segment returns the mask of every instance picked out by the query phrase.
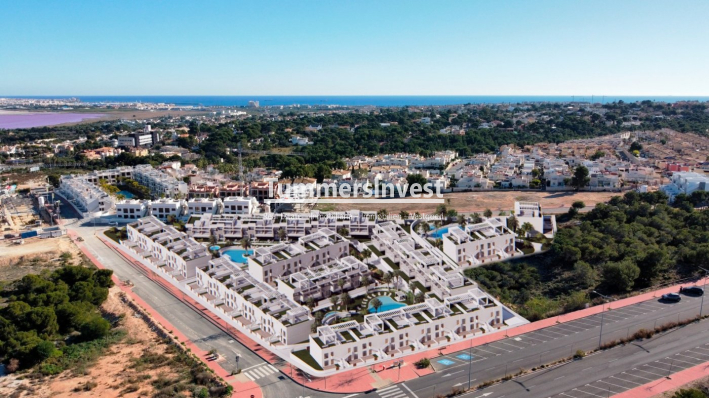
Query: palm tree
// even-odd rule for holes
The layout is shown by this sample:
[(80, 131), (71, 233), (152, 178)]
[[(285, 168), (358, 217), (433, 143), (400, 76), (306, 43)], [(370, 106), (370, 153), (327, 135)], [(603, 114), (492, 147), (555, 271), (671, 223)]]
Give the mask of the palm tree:
[(313, 308), (316, 306), (316, 302), (314, 298), (311, 296), (306, 299), (306, 305), (310, 310), (312, 314), (312, 312)]
[(392, 275), (389, 273), (387, 273), (382, 276), (382, 281), (387, 284), (387, 288), (389, 289), (389, 284), (390, 284), (392, 280)]
[(277, 234), (279, 241), (281, 241), (287, 238), (287, 233), (285, 229), (284, 228), (280, 228), (277, 233)]
[(475, 212), (471, 215), (472, 221), (475, 224), (481, 223), (482, 221), (482, 219), (479, 213)]
[(248, 235), (240, 240), (240, 243), (244, 250), (249, 250), (252, 246), (251, 238)]
[(491, 210), (489, 208), (485, 210), (483, 214), (485, 218), (491, 218), (493, 214)]
[(337, 282), (337, 284), (340, 289), (340, 291), (343, 291), (343, 288), (345, 284), (345, 280), (343, 279), (338, 279)]
[(425, 292), (421, 291), (420, 291), (416, 293), (414, 301), (416, 303), (421, 303), (425, 301)]
[(519, 220), (513, 215), (507, 219), (507, 224), (508, 228), (512, 229), (513, 232), (516, 232), (519, 227)]
[(409, 212), (405, 211), (406, 210), (401, 210), (399, 214), (400, 218), (404, 220), (408, 219), (410, 215)]
[(533, 230), (533, 226), (528, 222), (526, 222), (522, 224), (522, 225), (519, 229), (519, 233), (522, 237), (526, 237), (528, 233), (532, 231)]
[(381, 308), (383, 304), (379, 298), (374, 298), (371, 302), (371, 307), (373, 307), (375, 309), (375, 313), (377, 313), (379, 309), (380, 308)]
[(460, 216), (459, 214), (457, 221), (460, 226), (465, 226), (467, 223), (467, 217), (461, 214)]
[(348, 237), (349, 235), (349, 229), (346, 227), (341, 227), (337, 229), (337, 233), (342, 236), (344, 237)]
[(372, 255), (372, 251), (368, 248), (365, 248), (365, 249), (361, 251), (361, 255), (364, 260), (365, 263), (369, 260)]
[(368, 288), (370, 284), (371, 283), (369, 277), (366, 275), (364, 275), (360, 277), (360, 279), (361, 285), (365, 287), (366, 291), (367, 295), (368, 293)]
[(442, 250), (443, 244), (443, 243), (442, 239), (436, 239), (433, 244), (437, 249)]
[(337, 306), (340, 300), (340, 297), (336, 295), (334, 295), (330, 297), (330, 301), (332, 304), (333, 309), (335, 309)]
[(414, 218), (416, 219), (420, 219), (421, 217), (421, 216), (420, 212), (415, 212), (414, 214)]
[(352, 301), (352, 299), (347, 292), (343, 292), (340, 296), (340, 300), (342, 304), (344, 307), (345, 311), (347, 311), (347, 308)]
[(381, 220), (385, 220), (388, 216), (388, 211), (385, 209), (380, 209), (377, 213), (377, 218)]

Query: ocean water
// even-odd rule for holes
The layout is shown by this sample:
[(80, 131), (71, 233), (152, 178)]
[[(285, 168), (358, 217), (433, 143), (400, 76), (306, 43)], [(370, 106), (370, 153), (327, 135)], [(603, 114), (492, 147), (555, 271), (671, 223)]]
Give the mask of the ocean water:
[(698, 97), (694, 96), (585, 96), (263, 96), (259, 95), (249, 96), (145, 96), (141, 95), (129, 96), (79, 96), (75, 95), (55, 96), (0, 96), (7, 98), (30, 98), (47, 99), (78, 98), (85, 102), (129, 102), (166, 103), (184, 106), (247, 106), (250, 101), (258, 101), (261, 107), (267, 106), (308, 105), (375, 106), (409, 106), (472, 104), (490, 104), (507, 103), (511, 104), (535, 102), (564, 102), (577, 101), (607, 103), (621, 100), (628, 102), (647, 100), (670, 102), (688, 100), (709, 101), (709, 96)]

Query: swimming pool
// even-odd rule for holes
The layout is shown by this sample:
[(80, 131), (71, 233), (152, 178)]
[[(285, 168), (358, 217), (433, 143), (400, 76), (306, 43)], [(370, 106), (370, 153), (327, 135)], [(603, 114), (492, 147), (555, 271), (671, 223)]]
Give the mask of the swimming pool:
[(247, 261), (243, 254), (247, 254), (250, 255), (254, 252), (253, 250), (233, 249), (228, 249), (230, 250), (225, 250), (222, 254), (227, 256), (233, 261), (239, 263), (246, 263)]
[(371, 313), (382, 312), (400, 308), (406, 306), (406, 304), (397, 302), (388, 296), (380, 296), (376, 297), (381, 301), (382, 305), (378, 311), (372, 306), (372, 302), (374, 299), (370, 300), (368, 304), (368, 311)]
[(122, 195), (127, 199), (132, 199), (136, 196), (135, 195), (128, 191), (122, 190), (116, 193)]
[[(441, 239), (444, 234), (448, 233), (450, 227), (443, 227), (435, 231), (429, 233), (429, 236), (437, 239)], [(458, 225), (457, 227), (461, 229), (462, 230), (463, 228)]]

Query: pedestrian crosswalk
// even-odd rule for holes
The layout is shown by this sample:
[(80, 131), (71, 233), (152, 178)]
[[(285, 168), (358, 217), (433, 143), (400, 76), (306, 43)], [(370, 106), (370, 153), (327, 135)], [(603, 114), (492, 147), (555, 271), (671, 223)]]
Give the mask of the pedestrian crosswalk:
[(382, 398), (408, 398), (408, 395), (401, 389), (399, 385), (396, 385), (377, 390), (378, 395)]
[(276, 368), (269, 364), (264, 364), (264, 365), (253, 368), (243, 372), (250, 380), (254, 381), (261, 378), (266, 377), (272, 374), (276, 374), (279, 372)]

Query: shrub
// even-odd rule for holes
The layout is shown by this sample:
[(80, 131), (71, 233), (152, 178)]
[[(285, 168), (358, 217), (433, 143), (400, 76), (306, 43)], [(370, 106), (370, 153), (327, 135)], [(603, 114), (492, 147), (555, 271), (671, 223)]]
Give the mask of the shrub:
[(579, 350), (576, 351), (573, 357), (575, 359), (580, 359), (586, 356), (586, 355), (585, 351), (579, 349)]
[(429, 367), (431, 364), (429, 359), (427, 358), (423, 358), (416, 362), (415, 361), (415, 366), (420, 369), (423, 369)]
[(88, 321), (81, 325), (80, 330), (82, 339), (87, 341), (105, 337), (108, 333), (110, 329), (110, 323), (99, 315), (93, 315)]

